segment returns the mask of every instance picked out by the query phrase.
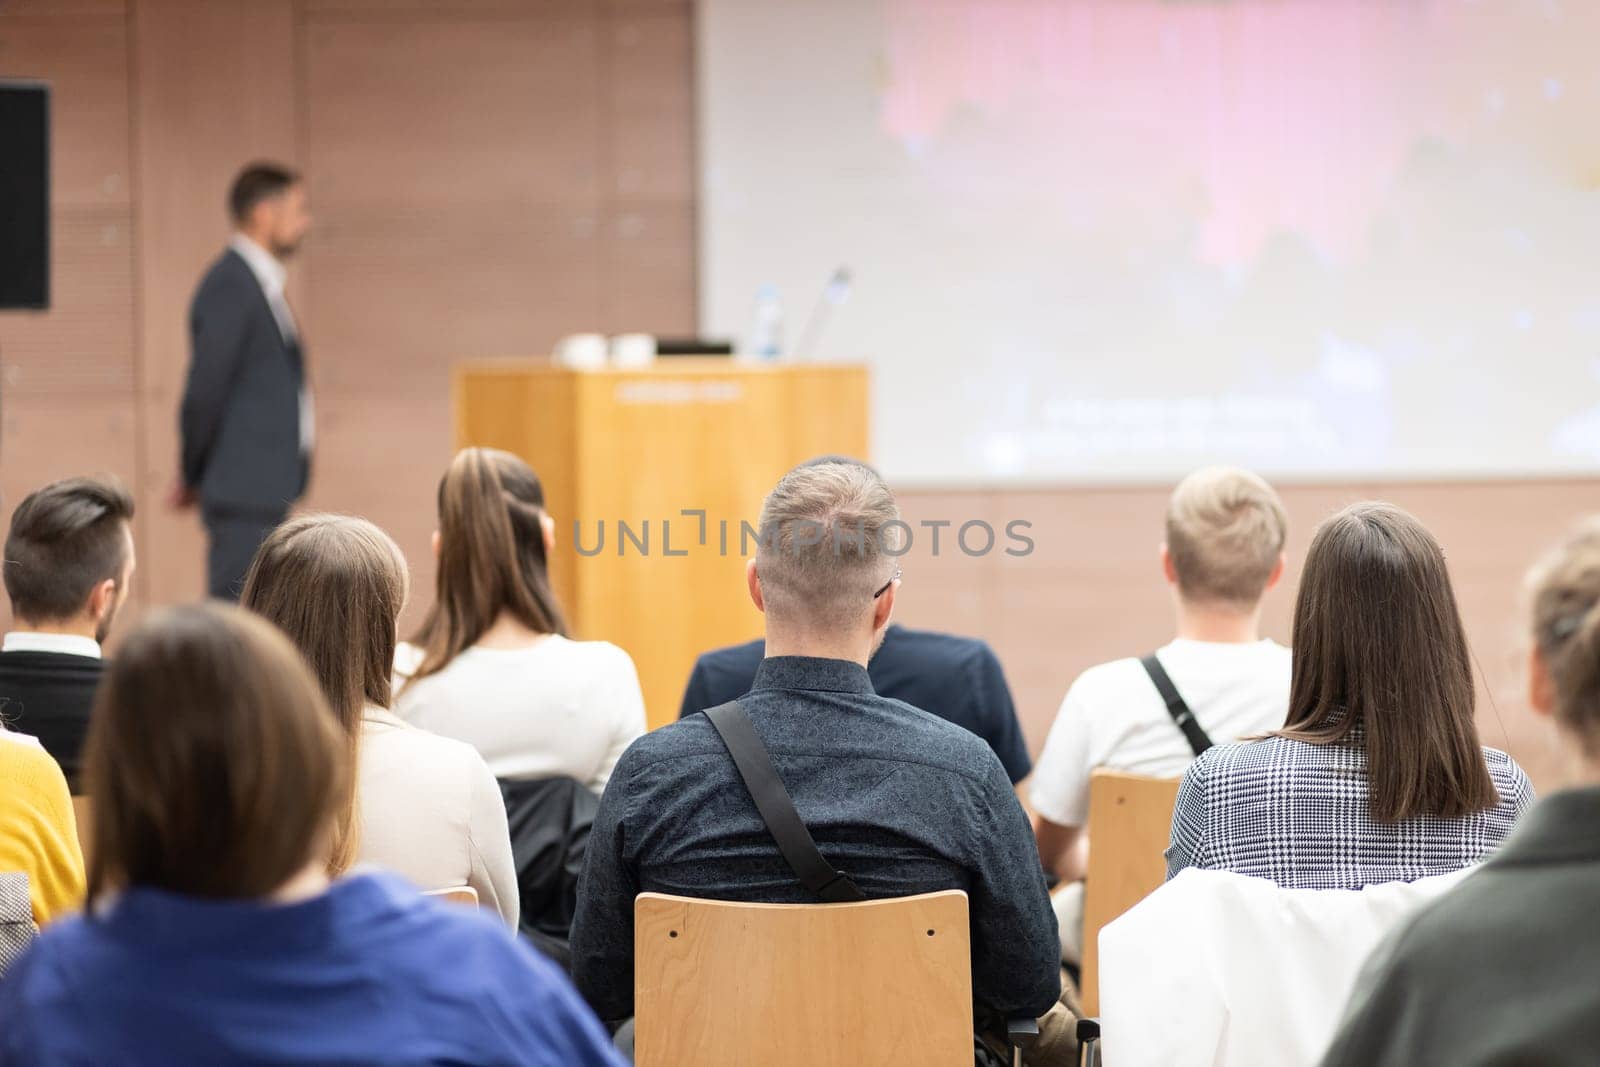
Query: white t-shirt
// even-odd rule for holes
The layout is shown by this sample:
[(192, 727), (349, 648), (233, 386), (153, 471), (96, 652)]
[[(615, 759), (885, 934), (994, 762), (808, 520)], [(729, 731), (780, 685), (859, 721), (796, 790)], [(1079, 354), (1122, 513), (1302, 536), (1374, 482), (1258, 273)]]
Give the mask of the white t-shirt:
[[(631, 656), (615, 645), (600, 641), (575, 641), (551, 634), (526, 647), (514, 649), (467, 648), (438, 673), (402, 685), (395, 700), (396, 714), (416, 726), (475, 746), (497, 778), (522, 779), (568, 776), (601, 793), (622, 751), (646, 730), (643, 695)], [(397, 654), (397, 673), (402, 680), (420, 665), (421, 651), (404, 643)]]
[[(1058, 826), (1087, 826), (1090, 774), (1099, 767), (1152, 777), (1179, 777), (1193, 759), (1192, 749), (1136, 657), (1100, 664), (1084, 672), (1069, 688), (1031, 777), (1031, 801), (1036, 812)], [(1158, 658), (1208, 737), (1220, 744), (1282, 727), (1286, 718), (1291, 667), (1290, 650), (1270, 640), (1247, 643), (1218, 643), (1177, 639), (1157, 651)]]

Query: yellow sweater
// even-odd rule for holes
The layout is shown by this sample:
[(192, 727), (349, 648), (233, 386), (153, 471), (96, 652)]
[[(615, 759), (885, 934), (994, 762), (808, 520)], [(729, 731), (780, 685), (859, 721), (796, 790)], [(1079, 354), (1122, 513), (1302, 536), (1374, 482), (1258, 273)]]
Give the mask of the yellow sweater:
[(25, 873), (28, 878), (34, 918), (41, 927), (65, 912), (80, 908), (85, 890), (84, 866), (69, 789), (62, 771), (53, 758), (33, 741), (0, 730), (0, 871)]

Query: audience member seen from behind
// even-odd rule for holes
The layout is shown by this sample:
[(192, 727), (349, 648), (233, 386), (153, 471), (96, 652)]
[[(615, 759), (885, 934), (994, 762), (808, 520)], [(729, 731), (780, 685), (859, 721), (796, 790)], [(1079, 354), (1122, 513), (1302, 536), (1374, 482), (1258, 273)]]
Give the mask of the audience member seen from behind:
[(472, 447), (457, 454), (438, 489), (436, 599), (412, 645), (403, 646), (397, 667), (402, 679), (396, 710), (411, 724), (472, 744), (499, 779), (573, 778), (599, 794), (624, 749), (646, 729), (644, 703), (634, 663), (625, 651), (605, 641), (570, 641), (547, 574), (555, 524), (545, 507), (542, 484), (530, 466), (509, 453)]
[[(873, 692), (866, 665), (891, 618), (899, 573), (893, 555), (899, 510), (881, 479), (858, 463), (823, 463), (789, 471), (767, 498), (761, 516), (761, 545), (746, 574), (751, 598), (766, 618), (766, 656), (741, 704), (825, 859), (873, 899), (960, 888), (969, 894), (973, 992), (980, 1005), (1004, 1016), (1044, 1016), (1053, 1041), (1071, 1044), (1068, 1014), (1055, 1010), (1061, 989), (1055, 924), (1027, 821), (1000, 761), (980, 739), (958, 726)], [(634, 1012), (633, 900), (641, 892), (772, 903), (816, 903), (784, 860), (709, 718), (696, 714), (647, 734), (628, 748), (610, 779), (589, 843), (572, 936), (574, 979), (603, 1019), (621, 1020)]]
[(1274, 880), (1285, 887), (1344, 889), (1446, 873), (1475, 863), (1495, 851), (1534, 796), (1523, 770), (1502, 751), (1479, 747), (1471, 659), (1443, 553), (1431, 534), (1411, 515), (1387, 504), (1363, 503), (1348, 508), (1321, 524), (1310, 547), (1299, 587), (1293, 626), (1293, 670), (1286, 727), (1268, 739), (1211, 748), (1190, 767), (1179, 791), (1167, 857), (1170, 877), (1186, 867), (1221, 869)]
[(1578, 1065), (1592, 1063), (1600, 1043), (1600, 988), (1594, 980), (1594, 960), (1600, 952), (1600, 927), (1595, 920), (1595, 887), (1600, 884), (1600, 653), (1600, 520), (1591, 519), (1532, 573), (1529, 702), (1536, 713), (1552, 718), (1566, 760), (1567, 787), (1541, 800), (1496, 855), (1449, 894), (1428, 908), (1376, 950), (1357, 986), (1344, 1021), (1324, 1061), (1325, 1067), (1398, 1067), (1421, 1063)]
[(101, 647), (130, 588), (135, 562), (131, 523), (135, 507), (131, 496), (115, 481), (76, 477), (47, 485), (24, 498), (13, 513), (4, 551), (3, 576), (16, 627), (5, 635), (0, 657), (0, 719), (16, 731), (36, 737), (61, 766), (74, 793), (81, 792), (80, 763), (94, 697), (103, 668)]
[[(1168, 503), (1159, 561), (1175, 607), (1176, 635), (1153, 654), (1209, 742), (1228, 742), (1283, 726), (1287, 707), (1290, 669), (1290, 651), (1259, 634), (1262, 600), (1284, 575), (1287, 516), (1278, 495), (1263, 479), (1247, 471), (1217, 467), (1194, 471), (1177, 486)], [(1093, 666), (1071, 683), (1051, 729), (1030, 786), (1039, 851), (1045, 865), (1066, 882), (1084, 878), (1091, 774), (1101, 768), (1164, 779), (1182, 774), (1196, 756), (1195, 747), (1172, 716), (1159, 689), (1137, 656)], [(1076, 941), (1077, 931), (1063, 928), (1063, 936)]]
[[(877, 695), (902, 701), (961, 726), (982, 738), (995, 752), (1014, 784), (1028, 777), (1032, 764), (1010, 691), (999, 660), (985, 641), (944, 633), (912, 629), (891, 622), (867, 669)], [(751, 689), (764, 654), (764, 641), (759, 639), (707, 652), (697, 658), (681, 701), (680, 719), (741, 697)], [(834, 454), (809, 461), (860, 464), (859, 460)]]
[(514, 928), (518, 920), (519, 899), (506, 815), (497, 782), (471, 747), (408, 726), (389, 712), (397, 620), (406, 598), (408, 575), (399, 549), (385, 533), (366, 520), (332, 515), (310, 515), (290, 520), (268, 535), (247, 576), (241, 603), (280, 627), (302, 651), (324, 691), (355, 758), (356, 773), (334, 853), (338, 871), (357, 861), (388, 867), (427, 891), (469, 885), (485, 907), (497, 909)]
[(235, 608), (196, 605), (163, 612), (129, 636), (105, 677), (85, 760), (94, 802), (89, 916), (66, 919), (47, 930), (0, 984), (0, 1065), (73, 1064), (439, 1064), (618, 1065), (605, 1035), (560, 974), (495, 922), (466, 908), (429, 901), (388, 875), (360, 874), (331, 883), (328, 874), (348, 799), (349, 752), (317, 683), (292, 645), (268, 624)]
[(27, 877), (33, 921), (41, 927), (80, 905), (84, 891), (84, 869), (73, 806), (63, 771), (35, 739), (9, 731), (0, 722), (0, 872), (20, 872)]

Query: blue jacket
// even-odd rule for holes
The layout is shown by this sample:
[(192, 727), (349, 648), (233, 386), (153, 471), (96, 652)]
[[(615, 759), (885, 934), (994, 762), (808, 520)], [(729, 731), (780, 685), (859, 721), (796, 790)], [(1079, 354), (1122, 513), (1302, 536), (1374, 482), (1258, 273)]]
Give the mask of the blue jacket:
[(231, 1065), (390, 1065), (445, 1064), (622, 1067), (605, 1032), (556, 968), (513, 937), (500, 923), (463, 907), (425, 900), (413, 889), (389, 876), (363, 875), (346, 878), (315, 899), (284, 905), (202, 899), (137, 887), (96, 918), (70, 918), (49, 927), (0, 983), (0, 1065)]

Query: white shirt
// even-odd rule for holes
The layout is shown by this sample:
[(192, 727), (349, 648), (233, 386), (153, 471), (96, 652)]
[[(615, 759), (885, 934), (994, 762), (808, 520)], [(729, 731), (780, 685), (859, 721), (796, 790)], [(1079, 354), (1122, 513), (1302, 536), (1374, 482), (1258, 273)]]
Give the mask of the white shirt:
[(478, 892), (480, 906), (500, 913), (509, 927), (517, 928), (520, 900), (504, 802), (497, 783), (478, 754), (465, 744), (412, 728), (382, 708), (370, 707), (364, 711), (359, 755), (358, 791), (359, 863), (378, 865), (400, 874), (425, 891), (470, 886)]
[(1102, 930), (1099, 939), (1099, 1011), (1107, 1065), (1159, 1064), (1163, 1067), (1313, 1067), (1323, 1059), (1367, 956), (1386, 936), (1468, 876), (1470, 869), (1413, 881), (1380, 883), (1361, 890), (1283, 889), (1269, 880), (1226, 872), (1186, 870)]
[(5, 634), (0, 650), (4, 652), (20, 652), (27, 651), (77, 655), (98, 659), (102, 658), (101, 646), (92, 638), (80, 635), (21, 631), (13, 631)]
[[(402, 686), (395, 702), (396, 712), (413, 725), (466, 742), (476, 748), (497, 778), (522, 779), (567, 776), (601, 793), (620, 755), (646, 728), (644, 703), (634, 663), (624, 650), (603, 641), (575, 641), (551, 634), (524, 648), (511, 649), (468, 648), (439, 672)], [(421, 651), (407, 644), (397, 654), (397, 673), (405, 678), (420, 665)]]
[[(285, 295), (287, 269), (277, 257), (242, 233), (234, 233), (229, 246), (244, 259), (261, 287), (285, 343), (292, 344), (298, 341), (298, 329)], [(302, 454), (309, 455), (314, 443), (314, 413), (308, 381), (303, 377), (299, 400), (300, 414), (300, 442)]]
[(45, 751), (42, 743), (36, 737), (18, 732), (7, 728), (4, 723), (0, 721), (0, 743), (15, 743), (42, 751)]
[[(1136, 657), (1097, 665), (1084, 672), (1069, 688), (1031, 777), (1031, 801), (1037, 813), (1059, 826), (1087, 826), (1090, 773), (1099, 767), (1152, 777), (1181, 776), (1193, 759), (1192, 749)], [(1286, 718), (1291, 667), (1290, 650), (1270, 640), (1247, 643), (1217, 643), (1178, 639), (1158, 650), (1157, 657), (1208, 736), (1218, 745), (1282, 727)]]

